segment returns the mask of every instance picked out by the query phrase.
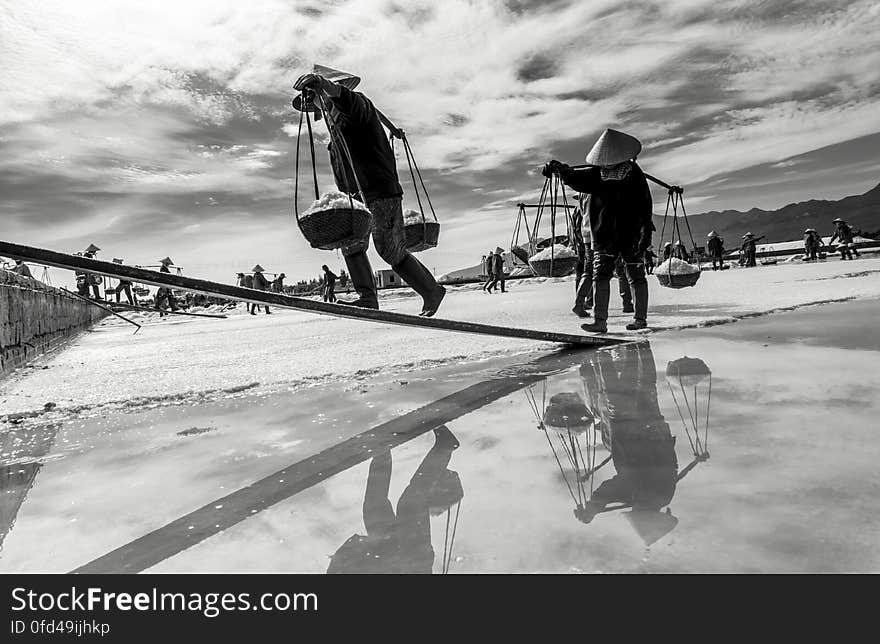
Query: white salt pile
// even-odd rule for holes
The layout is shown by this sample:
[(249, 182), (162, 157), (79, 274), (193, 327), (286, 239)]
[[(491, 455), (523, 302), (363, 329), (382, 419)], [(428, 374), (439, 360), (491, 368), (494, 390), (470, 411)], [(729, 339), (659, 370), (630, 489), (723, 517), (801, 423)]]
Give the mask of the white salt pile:
[(657, 273), (677, 275), (688, 275), (700, 272), (700, 268), (696, 265), (684, 261), (678, 258), (673, 257), (665, 261), (655, 268), (653, 272)]
[(543, 250), (529, 258), (529, 261), (540, 261), (544, 260), (573, 258), (577, 257), (576, 253), (567, 246), (557, 244)]
[(344, 208), (348, 209), (353, 208), (359, 210), (369, 211), (367, 207), (357, 199), (351, 198), (344, 193), (337, 191), (329, 191), (321, 196), (318, 200), (314, 201), (308, 209), (303, 214), (304, 217), (316, 212), (326, 210), (338, 208)]
[[(421, 212), (412, 209), (408, 209), (403, 212), (404, 218), (404, 225), (423, 224), (423, 217)], [(431, 223), (436, 222), (436, 217), (429, 213), (425, 213), (424, 220), (425, 223)]]

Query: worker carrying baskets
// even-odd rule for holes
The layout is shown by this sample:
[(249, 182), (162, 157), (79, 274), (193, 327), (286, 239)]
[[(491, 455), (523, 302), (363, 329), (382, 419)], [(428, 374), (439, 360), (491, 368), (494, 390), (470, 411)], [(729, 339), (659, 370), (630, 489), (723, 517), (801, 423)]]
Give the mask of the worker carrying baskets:
[(546, 178), (556, 174), (568, 186), (580, 193), (590, 195), (588, 210), (584, 215), (589, 217), (594, 255), (593, 289), (594, 323), (582, 325), (585, 331), (606, 333), (611, 280), (618, 256), (622, 257), (626, 268), (626, 274), (634, 299), (634, 319), (626, 328), (630, 330), (647, 328), (648, 288), (645, 274), (644, 253), (651, 243), (653, 230), (651, 193), (644, 173), (635, 161), (643, 146), (635, 137), (608, 128), (600, 137), (586, 157), (586, 166), (573, 167), (553, 160), (544, 166), (543, 173)]
[[(308, 129), (316, 203), (300, 217), (297, 205), (295, 209), (298, 224), (303, 234), (313, 247), (325, 249), (341, 248), (352, 283), (359, 296), (355, 301), (338, 303), (378, 309), (377, 291), (367, 252), (371, 233), (378, 253), (406, 283), (423, 297), (422, 316), (434, 316), (445, 295), (445, 289), (437, 283), (430, 271), (408, 251), (402, 204), (403, 191), (398, 179), (394, 153), (382, 124), (390, 129), (392, 137), (402, 138), (409, 161), (412, 155), (403, 132), (388, 121), (365, 95), (353, 90), (360, 82), (359, 77), (316, 64), (314, 71), (300, 77), (293, 86), (301, 94), (293, 100), (293, 107), (300, 111), (300, 135), (304, 119)], [(330, 136), (328, 149), (334, 178), (340, 192), (319, 196), (311, 115), (315, 120), (326, 119)], [(299, 148), (298, 144), (295, 186), (295, 204), (299, 186)]]

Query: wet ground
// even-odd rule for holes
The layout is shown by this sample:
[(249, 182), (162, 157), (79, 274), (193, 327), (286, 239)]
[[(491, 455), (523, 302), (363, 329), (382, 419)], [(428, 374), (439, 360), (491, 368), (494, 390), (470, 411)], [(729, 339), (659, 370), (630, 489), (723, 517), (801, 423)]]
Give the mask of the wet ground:
[(293, 572), (643, 572), (880, 571), (880, 437), (877, 433), (880, 343), (872, 322), (880, 315), (880, 300), (819, 306), (720, 326), (653, 335), (650, 340), (597, 351), (537, 353), (283, 391), (241, 388), (219, 391), (203, 400), (167, 400), (43, 413), (9, 420), (0, 430), (0, 571)]

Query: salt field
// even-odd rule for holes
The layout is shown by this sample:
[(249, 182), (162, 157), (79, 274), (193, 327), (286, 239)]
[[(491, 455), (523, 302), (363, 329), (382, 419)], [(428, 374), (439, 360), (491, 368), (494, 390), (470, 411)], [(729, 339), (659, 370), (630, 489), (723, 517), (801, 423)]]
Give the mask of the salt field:
[[(878, 337), (870, 323), (880, 312), (880, 263), (869, 257), (857, 261), (798, 264), (704, 273), (697, 287), (673, 292), (651, 283), (650, 333), (629, 334), (633, 342), (597, 350), (566, 351), (552, 345), (377, 325), (278, 311), (273, 316), (232, 315), (228, 320), (149, 320), (137, 335), (109, 319), (66, 349), (18, 371), (0, 385), (3, 480), (0, 570), (8, 572), (690, 572), (815, 572), (880, 570), (876, 417)], [(470, 286), (452, 289), (441, 313), (449, 317), (576, 332), (580, 321), (567, 310), (573, 287), (570, 279), (511, 281), (509, 293), (488, 295)], [(579, 410), (562, 430), (552, 405), (567, 400)], [(611, 334), (622, 335), (623, 316), (612, 294)], [(684, 357), (701, 362), (707, 371), (681, 378)], [(382, 307), (406, 312), (414, 300), (391, 296)]]

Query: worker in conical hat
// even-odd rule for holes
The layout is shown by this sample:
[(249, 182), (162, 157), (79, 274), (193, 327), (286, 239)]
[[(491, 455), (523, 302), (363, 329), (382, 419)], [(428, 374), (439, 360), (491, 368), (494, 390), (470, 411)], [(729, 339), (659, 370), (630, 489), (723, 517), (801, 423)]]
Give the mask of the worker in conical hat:
[(100, 248), (93, 244), (90, 244), (85, 250), (84, 252), (87, 257), (92, 257), (96, 253), (101, 250)]
[[(102, 299), (99, 288), (102, 278), (92, 273), (75, 272), (77, 279), (78, 288), (81, 295), (88, 296), (89, 287), (91, 287), (93, 299), (97, 300)], [(102, 249), (93, 244), (90, 244), (83, 252), (83, 256), (90, 259), (95, 258), (96, 253)]]
[[(402, 188), (398, 180), (396, 160), (383, 124), (388, 127), (392, 135), (402, 137), (403, 133), (390, 123), (362, 93), (352, 91), (360, 79), (354, 75), (329, 68), (316, 67), (313, 71), (300, 77), (293, 87), (298, 91), (314, 95), (317, 104), (323, 105), (332, 136), (328, 150), (335, 181), (340, 191), (355, 196), (361, 191), (367, 207), (373, 215), (371, 235), (379, 256), (412, 288), (423, 298), (421, 315), (430, 317), (436, 313), (445, 295), (445, 288), (437, 283), (431, 272), (407, 250), (402, 207)], [(359, 296), (356, 300), (338, 302), (368, 308), (379, 309), (376, 284), (367, 254), (369, 243), (369, 237), (342, 249), (352, 283)], [(345, 142), (349, 155), (340, 154), (333, 142), (337, 138)]]
[(756, 258), (756, 248), (757, 242), (764, 238), (764, 235), (756, 238), (751, 232), (747, 232), (743, 237), (744, 241), (741, 247), (741, 251), (744, 258), (744, 265), (747, 267), (754, 267), (757, 265)]
[[(252, 288), (261, 291), (268, 291), (270, 287), (270, 284), (267, 278), (263, 274), (264, 270), (258, 263), (252, 270), (253, 275), (252, 284)], [(256, 315), (258, 304), (251, 304), (249, 311), (252, 315)], [(265, 313), (270, 314), (271, 312), (268, 305), (264, 305)]]
[(664, 261), (672, 257), (673, 255), (673, 245), (671, 241), (664, 242), (664, 245), (662, 251)]
[(504, 249), (497, 247), (494, 252), (490, 255), (488, 260), (490, 271), (490, 279), (486, 288), (487, 292), (492, 293), (495, 287), (500, 286), (501, 293), (506, 293), (505, 284), (504, 259), (503, 257)]
[[(176, 311), (178, 307), (171, 287), (162, 287), (157, 290), (155, 298), (155, 307), (160, 310), (160, 317), (165, 317), (164, 308), (166, 304), (172, 311)], [(166, 273), (171, 273), (169, 266), (174, 264), (170, 257), (164, 257), (160, 262), (160, 267), (159, 272)]]
[(835, 226), (835, 230), (828, 244), (832, 246), (837, 239), (840, 242), (838, 248), (841, 254), (841, 260), (851, 260), (855, 257), (860, 257), (854, 243), (854, 238), (855, 234), (851, 226), (839, 217), (833, 220)]
[[(120, 294), (124, 293), (129, 304), (136, 305), (137, 301), (132, 292), (132, 282), (128, 280), (119, 278), (119, 282), (113, 291), (115, 295), (115, 301), (120, 303)], [(123, 265), (123, 259), (119, 258), (113, 258), (112, 262), (116, 264)]]
[(723, 257), (724, 251), (724, 240), (715, 231), (711, 231), (708, 235), (707, 248), (712, 259), (712, 266), (713, 270), (723, 270), (725, 269)]
[(589, 216), (594, 264), (593, 280), (594, 322), (581, 327), (586, 331), (603, 333), (607, 331), (608, 306), (610, 294), (610, 283), (618, 256), (622, 256), (629, 285), (634, 301), (634, 319), (626, 328), (630, 330), (647, 328), (648, 288), (645, 272), (644, 252), (650, 245), (654, 228), (652, 220), (652, 199), (646, 177), (635, 161), (642, 148), (641, 144), (634, 136), (612, 129), (606, 129), (586, 155), (587, 169), (575, 169), (554, 159), (544, 166), (543, 175), (549, 177), (556, 173), (564, 183), (579, 192), (590, 195), (587, 215)]

